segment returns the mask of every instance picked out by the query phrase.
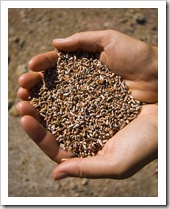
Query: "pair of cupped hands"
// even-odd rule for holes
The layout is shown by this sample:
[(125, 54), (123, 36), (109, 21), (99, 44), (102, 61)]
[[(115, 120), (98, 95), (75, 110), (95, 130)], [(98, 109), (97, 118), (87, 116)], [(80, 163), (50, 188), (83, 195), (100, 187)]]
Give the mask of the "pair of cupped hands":
[(30, 103), (28, 99), (31, 94), (30, 89), (40, 82), (43, 75), (41, 71), (48, 69), (56, 65), (58, 57), (55, 50), (35, 56), (29, 61), (28, 66), (31, 71), (22, 75), (18, 81), (20, 86), (17, 93), (18, 97), (23, 101), (19, 102), (16, 107), (22, 117), (20, 121), (21, 125), (30, 138), (34, 141), (45, 154), (58, 164), (51, 175), (56, 181), (70, 176), (75, 177), (98, 178), (106, 178), (121, 179), (130, 177), (147, 164), (157, 158), (158, 146), (158, 85), (157, 56), (157, 48), (149, 45), (141, 41), (116, 31), (112, 30), (99, 31), (81, 32), (65, 38), (52, 40), (52, 44), (58, 51), (74, 51), (81, 50), (97, 52), (100, 54), (99, 60), (106, 65), (115, 73), (122, 76), (131, 91), (132, 96), (136, 99), (144, 103), (140, 114), (130, 123), (111, 138), (107, 142), (103, 148), (96, 156), (84, 158), (69, 158), (72, 154), (61, 149), (58, 144), (54, 136), (42, 125), (43, 121), (36, 109)]

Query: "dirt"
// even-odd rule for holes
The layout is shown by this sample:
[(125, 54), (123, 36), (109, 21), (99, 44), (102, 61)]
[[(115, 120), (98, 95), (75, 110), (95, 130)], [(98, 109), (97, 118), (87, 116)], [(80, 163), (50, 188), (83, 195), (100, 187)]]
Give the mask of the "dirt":
[(8, 72), (9, 86), (8, 91), (9, 125), (8, 129), (9, 141), (9, 186), (8, 188), (9, 196), (14, 197), (74, 197), (78, 196), (83, 197), (115, 197), (119, 196), (124, 197), (149, 197), (158, 196), (158, 177), (154, 170), (157, 166), (157, 160), (153, 161), (133, 176), (124, 180), (100, 179), (91, 179), (67, 178), (57, 182), (54, 182), (50, 175), (56, 165), (46, 156), (42, 152), (29, 138), (21, 128), (19, 122), (20, 118), (15, 109), (15, 105), (19, 99), (16, 96), (16, 91), (18, 87), (17, 79), (23, 73), (27, 71), (27, 63), (31, 57), (37, 54), (52, 50), (51, 41), (55, 38), (60, 38), (68, 36), (80, 31), (114, 29), (122, 32), (153, 45), (157, 45), (158, 34), (158, 13), (157, 9), (33, 9), (9, 9), (9, 52), (8, 57), (9, 67)]

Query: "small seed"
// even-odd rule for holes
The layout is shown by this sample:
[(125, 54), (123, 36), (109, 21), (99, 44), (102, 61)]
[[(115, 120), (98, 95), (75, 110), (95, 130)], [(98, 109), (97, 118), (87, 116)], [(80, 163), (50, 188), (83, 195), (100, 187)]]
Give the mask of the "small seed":
[(79, 51), (77, 52), (59, 52), (56, 67), (44, 71), (44, 76), (41, 82), (31, 90), (32, 94), (29, 98), (30, 102), (39, 112), (45, 122), (46, 129), (54, 135), (60, 147), (67, 151), (71, 151), (75, 156), (82, 157), (93, 156), (97, 154), (97, 152), (103, 148), (104, 144), (120, 130), (122, 129), (134, 119), (135, 119), (140, 112), (142, 104), (133, 98), (125, 82), (122, 78), (111, 71), (108, 67), (103, 65), (96, 57), (96, 53), (90, 53)]

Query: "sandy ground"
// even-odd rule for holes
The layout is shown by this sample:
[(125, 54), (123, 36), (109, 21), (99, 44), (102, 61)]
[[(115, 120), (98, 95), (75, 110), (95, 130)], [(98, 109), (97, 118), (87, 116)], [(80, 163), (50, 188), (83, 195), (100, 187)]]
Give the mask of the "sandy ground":
[(56, 182), (54, 182), (50, 175), (56, 164), (47, 157), (42, 152), (29, 138), (21, 128), (19, 122), (20, 118), (15, 109), (15, 103), (19, 100), (16, 96), (16, 91), (18, 87), (17, 81), (19, 76), (23, 73), (27, 71), (27, 63), (32, 56), (50, 50), (54, 50), (51, 46), (51, 40), (55, 38), (60, 38), (65, 37), (79, 31), (94, 30), (115, 29), (151, 44), (157, 45), (157, 20), (158, 14), (157, 9), (9, 9), (9, 56), (8, 54), (9, 68), (8, 70), (9, 74), (9, 100), (8, 104), (9, 110), (9, 126), (8, 130), (9, 134), (9, 176), (9, 185), (8, 189), (10, 197), (78, 197), (76, 196), (85, 197), (127, 197), (152, 197), (158, 195), (158, 178), (154, 171), (157, 166), (157, 159), (145, 167), (136, 174), (130, 178), (125, 180), (97, 179), (88, 179), (69, 178)]

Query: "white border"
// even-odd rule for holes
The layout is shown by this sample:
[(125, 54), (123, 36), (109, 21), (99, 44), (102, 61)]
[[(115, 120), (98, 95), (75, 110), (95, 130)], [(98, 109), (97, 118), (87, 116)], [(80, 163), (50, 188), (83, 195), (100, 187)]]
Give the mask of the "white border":
[(151, 1), (153, 0), (147, 1), (122, 1), (97, 1), (97, 5), (95, 1), (50, 1), (6, 1), (4, 0), (0, 2), (2, 2), (2, 6), (9, 8), (158, 8), (162, 3), (163, 1), (165, 5), (165, 1), (162, 0), (158, 1)]
[[(40, 1), (17, 1), (1, 1), (1, 115), (1, 161), (1, 205), (72, 205), (166, 205), (166, 1), (98, 1), (97, 3), (94, 1)], [(39, 197), (8, 197), (8, 133), (8, 109), (7, 111), (8, 103), (8, 63), (8, 8), (158, 8), (158, 15), (159, 13), (158, 21), (159, 29), (158, 33), (159, 41), (158, 39), (159, 53), (158, 61), (159, 89), (158, 88), (159, 96), (159, 125), (158, 129), (159, 145), (159, 155), (158, 162), (159, 166), (158, 185), (158, 197), (109, 197), (91, 198), (87, 197), (63, 197)]]

